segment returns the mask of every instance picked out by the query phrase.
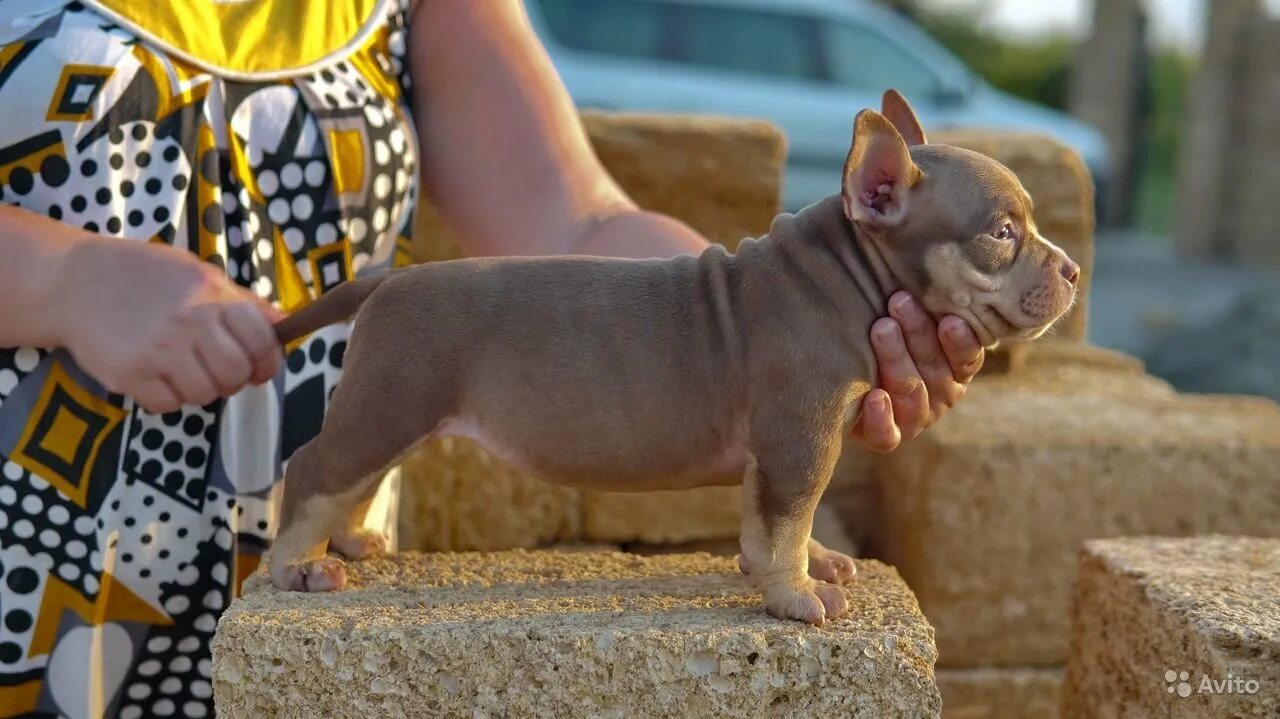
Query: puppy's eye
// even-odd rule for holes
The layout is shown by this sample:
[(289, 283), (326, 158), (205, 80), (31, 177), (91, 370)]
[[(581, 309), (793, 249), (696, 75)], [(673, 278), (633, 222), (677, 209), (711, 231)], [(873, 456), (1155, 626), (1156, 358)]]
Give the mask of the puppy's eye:
[(993, 237), (998, 240), (1005, 241), (1012, 241), (1016, 239), (1015, 231), (1011, 223), (1006, 222), (1000, 229), (993, 233)]

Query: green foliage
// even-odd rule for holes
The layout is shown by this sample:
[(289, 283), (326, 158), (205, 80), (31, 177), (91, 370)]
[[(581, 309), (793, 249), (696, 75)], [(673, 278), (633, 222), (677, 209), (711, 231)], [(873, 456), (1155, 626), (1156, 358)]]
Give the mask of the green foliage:
[(1165, 49), (1156, 52), (1150, 65), (1151, 104), (1144, 128), (1139, 181), (1136, 202), (1136, 224), (1146, 232), (1165, 235), (1172, 231), (1172, 224), (1176, 215), (1174, 205), (1179, 154), (1183, 137), (1191, 77), (1194, 70), (1194, 60), (1181, 52)]
[(1065, 109), (1067, 101), (1069, 75), (1074, 45), (1070, 37), (1062, 34), (1032, 39), (1003, 37), (979, 27), (982, 5), (976, 4), (945, 12), (916, 12), (913, 17), (924, 29), (946, 46), (992, 85), (1025, 99), (1058, 109)]

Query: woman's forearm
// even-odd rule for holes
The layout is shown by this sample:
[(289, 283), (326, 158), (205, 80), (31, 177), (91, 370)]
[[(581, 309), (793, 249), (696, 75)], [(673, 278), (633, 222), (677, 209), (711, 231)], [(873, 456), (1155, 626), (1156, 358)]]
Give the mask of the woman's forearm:
[(61, 344), (63, 340), (55, 310), (60, 291), (59, 277), (72, 247), (94, 236), (71, 226), (14, 206), (0, 205), (0, 347), (30, 346), (51, 347)]

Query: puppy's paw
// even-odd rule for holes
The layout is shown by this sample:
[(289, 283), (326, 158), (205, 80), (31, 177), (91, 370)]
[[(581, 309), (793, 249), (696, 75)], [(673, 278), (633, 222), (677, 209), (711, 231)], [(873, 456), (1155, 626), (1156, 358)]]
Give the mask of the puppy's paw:
[(852, 580), (856, 573), (856, 566), (852, 558), (842, 553), (828, 549), (815, 540), (810, 540), (808, 548), (809, 558), (809, 574), (813, 579), (834, 584), (843, 584)]
[(794, 620), (821, 627), (827, 617), (824, 603), (812, 589), (801, 590), (778, 588), (765, 593), (766, 611), (771, 615), (780, 619)]
[(777, 587), (766, 591), (765, 596), (766, 609), (769, 614), (778, 618), (800, 621), (819, 627), (823, 626), (826, 620), (836, 618), (847, 612), (850, 604), (850, 595), (844, 587), (834, 584), (810, 581), (808, 586), (797, 588)]
[(329, 545), (330, 549), (349, 559), (363, 559), (367, 557), (387, 553), (387, 540), (383, 534), (367, 529), (355, 529), (342, 533), (333, 535), (330, 539)]
[(815, 583), (814, 591), (824, 606), (826, 618), (831, 619), (837, 618), (847, 612), (849, 608), (851, 597), (847, 589), (839, 585), (820, 581)]
[(285, 567), (272, 571), (272, 580), (276, 587), (292, 591), (311, 592), (333, 591), (345, 586), (347, 580), (345, 565), (341, 559), (326, 556), (319, 559), (306, 561), (300, 564)]

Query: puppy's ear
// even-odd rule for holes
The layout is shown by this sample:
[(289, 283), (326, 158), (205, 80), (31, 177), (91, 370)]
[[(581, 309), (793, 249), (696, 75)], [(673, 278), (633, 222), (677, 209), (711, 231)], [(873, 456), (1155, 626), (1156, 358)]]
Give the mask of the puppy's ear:
[(845, 165), (842, 193), (845, 214), (853, 223), (884, 229), (898, 224), (904, 216), (911, 189), (923, 175), (911, 158), (906, 142), (887, 118), (872, 110), (863, 110), (855, 118), (853, 144)]
[(897, 90), (889, 89), (884, 94), (882, 100), (882, 114), (893, 124), (909, 147), (926, 144), (927, 138), (922, 126), (907, 100)]

